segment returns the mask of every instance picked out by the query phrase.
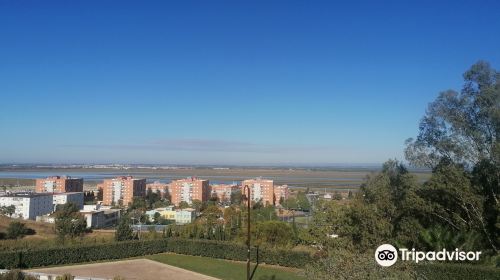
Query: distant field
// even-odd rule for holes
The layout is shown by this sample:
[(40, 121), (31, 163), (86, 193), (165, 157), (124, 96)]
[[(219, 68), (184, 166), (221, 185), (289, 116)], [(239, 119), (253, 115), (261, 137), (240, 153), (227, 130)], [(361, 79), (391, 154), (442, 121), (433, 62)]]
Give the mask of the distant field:
[[(147, 258), (152, 260), (171, 265), (214, 277), (225, 280), (235, 280), (246, 279), (246, 263), (203, 257), (172, 254), (161, 254), (157, 255), (149, 256)], [(300, 274), (302, 271), (298, 269), (263, 265), (259, 265), (253, 279), (293, 280), (306, 280)], [(252, 268), (256, 265), (252, 264), (251, 268)]]

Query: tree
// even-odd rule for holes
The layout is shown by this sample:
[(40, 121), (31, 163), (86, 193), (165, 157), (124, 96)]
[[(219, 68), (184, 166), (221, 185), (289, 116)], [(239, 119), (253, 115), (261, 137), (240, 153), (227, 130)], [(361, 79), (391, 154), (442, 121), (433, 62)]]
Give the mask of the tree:
[(194, 208), (198, 214), (201, 211), (203, 204), (200, 200), (196, 199), (195, 198), (192, 202), (192, 208)]
[(328, 280), (333, 279), (416, 279), (413, 267), (406, 262), (398, 262), (389, 269), (382, 267), (375, 262), (371, 253), (361, 253), (350, 250), (340, 249), (336, 249), (327, 253), (327, 256), (311, 263), (306, 266), (305, 273), (306, 279)]
[(224, 209), (223, 215), (226, 226), (230, 229), (231, 235), (236, 235), (238, 228), (239, 230), (240, 224), (240, 214), (236, 207), (232, 206), (231, 206)]
[(407, 147), (405, 153), (407, 160), (414, 165), (419, 166), (435, 167), (443, 158), (456, 163), (460, 163), (470, 167), (483, 160), (500, 163), (500, 74), (486, 62), (480, 61), (475, 64), (463, 75), (465, 83), (460, 93), (452, 90), (441, 92), (436, 100), (430, 104), (425, 115), (420, 124), (420, 130), (416, 139), (408, 139), (406, 143)]
[(183, 201), (181, 201), (178, 206), (181, 210), (182, 209), (189, 208), (189, 204), (187, 202)]
[(148, 205), (145, 199), (141, 197), (133, 197), (132, 202), (129, 206), (128, 208), (129, 210), (133, 210), (137, 209), (143, 211), (145, 211), (148, 207)]
[(93, 191), (89, 191), (84, 193), (84, 202), (87, 203), (95, 203), (95, 195)]
[(209, 205), (202, 213), (202, 215), (206, 220), (207, 225), (211, 226), (211, 225), (215, 224), (217, 220), (221, 217), (222, 217), (222, 211), (217, 206), (213, 205)]
[(277, 218), (275, 207), (271, 205), (267, 205), (267, 206), (256, 209), (255, 209), (251, 212), (253, 221), (257, 221), (276, 220)]
[(118, 241), (123, 241), (130, 240), (134, 239), (134, 234), (130, 224), (130, 219), (128, 216), (125, 216), (121, 217), (115, 232), (115, 240)]
[(353, 199), (354, 197), (353, 192), (350, 190), (349, 189), (348, 195), (348, 199)]
[(287, 209), (297, 209), (298, 207), (297, 199), (293, 197), (288, 197), (284, 202), (284, 207)]
[(155, 203), (161, 200), (161, 194), (159, 190), (158, 190), (155, 192), (151, 191), (153, 190), (149, 188), (146, 193), (145, 202), (145, 208), (150, 209), (152, 209)]
[(33, 234), (36, 232), (32, 229), (28, 228), (23, 223), (16, 221), (12, 221), (7, 228), (6, 237), (6, 238), (11, 239), (16, 239), (24, 237), (24, 236), (29, 234)]
[(310, 209), (310, 204), (309, 200), (308, 200), (305, 192), (303, 192), (299, 191), (297, 195), (297, 204), (298, 208), (302, 210), (309, 211)]
[(292, 227), (287, 223), (279, 221), (266, 221), (260, 222), (256, 225), (256, 237), (257, 243), (264, 244), (273, 247), (283, 247), (292, 244), (294, 239), (294, 233)]
[(422, 189), (417, 193), (424, 199), (427, 204), (426, 208), (430, 215), (429, 219), (434, 222), (445, 226), (456, 233), (476, 232), (481, 234), (486, 242), (493, 249), (497, 249), (496, 243), (488, 228), (487, 222), (484, 216), (483, 197), (475, 191), (471, 181), (470, 174), (460, 165), (451, 163), (444, 160), (434, 169), (431, 179), (423, 185)]
[(351, 246), (360, 251), (364, 251), (379, 245), (385, 240), (395, 240), (399, 245), (412, 246), (420, 240), (418, 234), (422, 226), (419, 219), (422, 211), (423, 199), (417, 196), (416, 192), (418, 185), (416, 178), (407, 171), (402, 164), (396, 161), (390, 160), (384, 164), (381, 173), (369, 176), (360, 188), (361, 195), (352, 199), (348, 205), (340, 205), (333, 201), (324, 201), (317, 204), (309, 232), (321, 247), (330, 249), (336, 247), (340, 244)]
[(0, 214), (4, 215), (8, 215), (10, 218), (14, 214), (16, 209), (14, 205), (9, 205), (11, 206), (4, 206), (0, 207)]
[(153, 219), (154, 223), (156, 224), (160, 224), (160, 220), (162, 217), (160, 213), (159, 212), (155, 212)]
[[(460, 93), (451, 90), (441, 93), (435, 101), (430, 104), (426, 113), (420, 124), (418, 138), (407, 140), (405, 154), (408, 161), (415, 166), (433, 167), (433, 178), (423, 187), (427, 190), (420, 192), (428, 204), (429, 213), (435, 220), (431, 219), (430, 223), (441, 223), (456, 234), (472, 231), (480, 234), (484, 242), (496, 252), (500, 246), (500, 170), (500, 74), (486, 62), (480, 61), (463, 74), (465, 82)], [(458, 199), (453, 204), (452, 199)]]
[(231, 204), (233, 204), (237, 205), (241, 204), (242, 200), (242, 191), (239, 189), (231, 193), (230, 200), (231, 200)]
[(103, 188), (101, 187), (99, 187), (97, 191), (97, 195), (96, 197), (97, 201), (102, 201), (103, 199)]
[(337, 191), (335, 191), (332, 198), (334, 200), (341, 200), (343, 199), (341, 193)]
[(60, 240), (64, 243), (66, 237), (75, 238), (73, 237), (82, 236), (86, 230), (87, 225), (85, 218), (81, 215), (77, 206), (73, 203), (70, 202), (62, 205), (58, 205), (56, 212), (54, 213), (55, 217), (55, 229), (58, 236)]

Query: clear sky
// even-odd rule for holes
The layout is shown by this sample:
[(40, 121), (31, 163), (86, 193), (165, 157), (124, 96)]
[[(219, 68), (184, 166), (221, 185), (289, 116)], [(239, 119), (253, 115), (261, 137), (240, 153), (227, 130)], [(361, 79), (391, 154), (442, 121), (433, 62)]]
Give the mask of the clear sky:
[(429, 103), (444, 89), (460, 89), (464, 71), (479, 59), (488, 60), (495, 68), (500, 69), (500, 1), (488, 1), (188, 1), (34, 1), (0, 0), (0, 163), (93, 163), (267, 164), (380, 163), (389, 158), (403, 159), (404, 140), (417, 134), (419, 121)]

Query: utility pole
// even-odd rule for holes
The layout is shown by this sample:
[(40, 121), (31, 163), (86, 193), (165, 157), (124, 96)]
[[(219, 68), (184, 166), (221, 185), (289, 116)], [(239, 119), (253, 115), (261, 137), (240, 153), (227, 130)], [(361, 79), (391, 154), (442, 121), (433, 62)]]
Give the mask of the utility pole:
[(247, 191), (247, 280), (250, 280), (250, 264), (251, 250), (250, 243), (251, 239), (250, 232), (250, 189), (248, 185), (245, 185), (243, 190), (245, 193), (245, 188)]

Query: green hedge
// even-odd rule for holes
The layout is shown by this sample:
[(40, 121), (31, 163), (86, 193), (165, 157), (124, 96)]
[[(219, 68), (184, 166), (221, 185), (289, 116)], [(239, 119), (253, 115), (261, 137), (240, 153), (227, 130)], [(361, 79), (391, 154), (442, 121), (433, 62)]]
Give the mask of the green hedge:
[[(247, 250), (245, 246), (228, 242), (200, 240), (168, 239), (158, 239), (160, 240), (138, 241), (128, 241), (105, 244), (70, 246), (66, 247), (16, 251), (0, 253), (0, 268), (28, 268), (44, 266), (97, 261), (100, 260), (117, 259), (161, 253), (166, 252), (172, 252), (181, 254), (202, 256), (243, 261), (247, 259)], [(259, 250), (259, 262), (295, 267), (302, 267), (311, 260), (310, 254), (302, 252), (279, 250)], [(256, 251), (254, 248), (251, 252), (253, 261), (256, 259)]]
[(416, 271), (419, 279), (426, 279), (449, 280), (464, 279), (473, 280), (496, 279), (500, 279), (500, 269), (498, 268), (481, 266), (477, 265), (464, 264), (444, 263), (428, 263), (426, 264), (420, 264), (415, 266)]
[[(145, 241), (128, 241), (104, 244), (70, 246), (66, 247), (4, 252), (0, 253), (0, 268), (27, 268), (75, 263), (89, 262), (102, 260), (119, 259), (167, 252), (224, 259), (243, 261), (247, 259), (247, 250), (246, 246), (229, 242), (202, 240), (178, 239), (160, 239)], [(466, 264), (426, 263), (417, 265), (415, 269), (419, 279), (437, 279), (441, 280), (454, 279), (500, 279), (500, 269)], [(300, 268), (313, 261), (311, 256), (308, 252), (272, 249), (260, 249), (258, 262)], [(251, 251), (251, 260), (256, 261), (256, 248)]]
[[(247, 247), (243, 245), (225, 242), (220, 242), (207, 240), (175, 239), (169, 239), (167, 247), (169, 252), (191, 255), (242, 261), (247, 260)], [(312, 261), (311, 255), (307, 252), (301, 251), (296, 251), (273, 249), (259, 249), (259, 263), (274, 264), (283, 266), (303, 268), (308, 263)], [(251, 254), (251, 258), (254, 262), (256, 259), (256, 249), (252, 247)]]
[(128, 241), (124, 242), (94, 245), (74, 246), (55, 248), (51, 248), (35, 250), (28, 250), (0, 253), (0, 268), (27, 268), (74, 263), (88, 262), (111, 259), (119, 259), (144, 255), (160, 253), (166, 251), (166, 242), (163, 240), (151, 240), (149, 241)]

